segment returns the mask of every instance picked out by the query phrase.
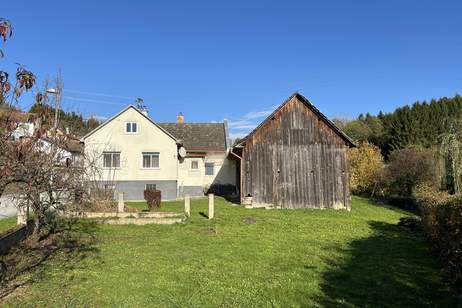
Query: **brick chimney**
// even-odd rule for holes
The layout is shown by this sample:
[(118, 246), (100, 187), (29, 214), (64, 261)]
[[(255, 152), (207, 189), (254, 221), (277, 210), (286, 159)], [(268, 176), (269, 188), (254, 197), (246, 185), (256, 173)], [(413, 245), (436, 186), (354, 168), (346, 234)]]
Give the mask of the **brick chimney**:
[(182, 124), (184, 123), (184, 117), (181, 111), (177, 116), (177, 123)]

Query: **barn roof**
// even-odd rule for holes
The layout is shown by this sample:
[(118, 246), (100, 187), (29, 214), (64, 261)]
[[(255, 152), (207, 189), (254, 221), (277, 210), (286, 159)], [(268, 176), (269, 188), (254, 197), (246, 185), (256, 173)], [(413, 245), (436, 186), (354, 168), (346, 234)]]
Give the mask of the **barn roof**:
[(226, 132), (224, 123), (158, 123), (161, 127), (177, 138), (188, 151), (226, 151)]
[(318, 109), (314, 105), (309, 102), (309, 100), (299, 93), (295, 92), (279, 106), (262, 122), (253, 130), (245, 137), (240, 141), (238, 145), (243, 145), (248, 138), (250, 137), (257, 131), (267, 122), (280, 110), (295, 97), (311, 110), (322, 120), (340, 137), (350, 146), (354, 147), (355, 145), (352, 139), (348, 136), (330, 120)]

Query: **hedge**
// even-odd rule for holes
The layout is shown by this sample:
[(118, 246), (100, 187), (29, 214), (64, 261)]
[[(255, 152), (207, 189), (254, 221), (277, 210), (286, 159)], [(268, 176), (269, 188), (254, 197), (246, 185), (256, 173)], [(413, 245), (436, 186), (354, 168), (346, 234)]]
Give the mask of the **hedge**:
[(446, 193), (435, 191), (429, 188), (420, 188), (417, 197), (417, 204), (422, 217), (423, 229), (435, 245), (440, 255), (448, 266), (451, 277), (453, 283), (462, 286), (462, 194), (456, 195), (450, 195)]

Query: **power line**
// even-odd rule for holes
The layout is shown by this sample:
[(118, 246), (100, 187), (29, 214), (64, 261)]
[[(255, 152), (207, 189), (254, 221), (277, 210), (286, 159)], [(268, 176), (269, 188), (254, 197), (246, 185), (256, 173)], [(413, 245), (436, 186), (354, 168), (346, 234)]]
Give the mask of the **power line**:
[(64, 92), (68, 92), (77, 94), (90, 95), (108, 97), (113, 98), (128, 99), (133, 100), (137, 98), (134, 95), (133, 97), (127, 96), (115, 95), (103, 93), (95, 92), (90, 92), (75, 90), (68, 89), (64, 89)]
[(114, 102), (98, 100), (83, 98), (74, 97), (70, 96), (62, 96), (64, 99), (76, 101), (83, 102), (94, 103), (101, 104), (116, 105), (121, 106), (125, 106), (128, 104)]

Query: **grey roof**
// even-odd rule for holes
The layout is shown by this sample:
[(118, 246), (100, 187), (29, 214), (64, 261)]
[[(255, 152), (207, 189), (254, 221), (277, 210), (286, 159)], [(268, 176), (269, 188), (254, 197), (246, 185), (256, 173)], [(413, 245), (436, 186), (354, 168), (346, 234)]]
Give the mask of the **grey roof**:
[(176, 138), (188, 151), (226, 151), (225, 123), (157, 123), (163, 128)]

